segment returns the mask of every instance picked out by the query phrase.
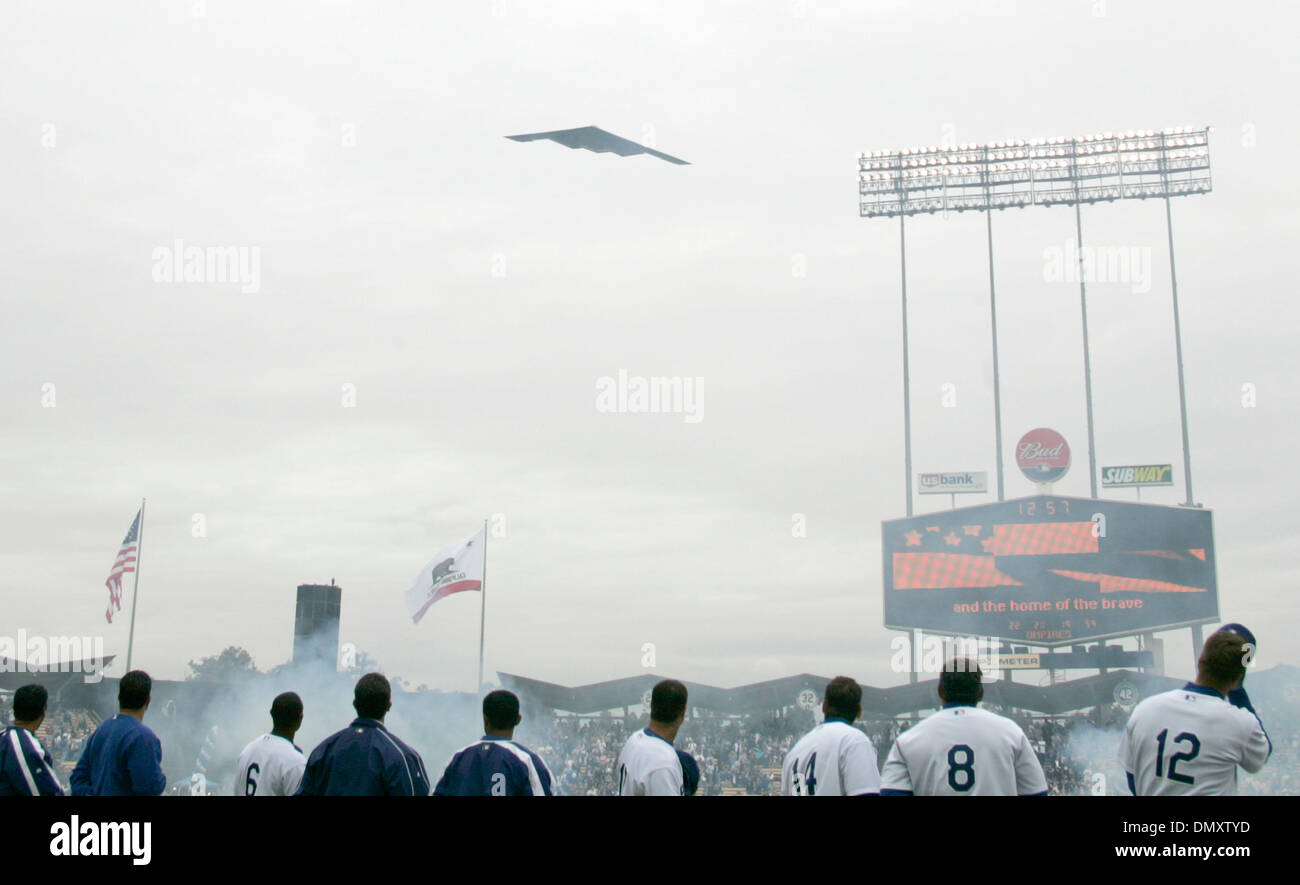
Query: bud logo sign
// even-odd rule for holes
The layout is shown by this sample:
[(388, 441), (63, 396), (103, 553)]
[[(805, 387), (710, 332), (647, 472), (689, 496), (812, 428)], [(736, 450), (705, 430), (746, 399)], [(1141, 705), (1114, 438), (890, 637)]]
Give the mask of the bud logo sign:
[(918, 473), (918, 494), (983, 493), (987, 493), (987, 473), (982, 471), (951, 473)]
[(1172, 464), (1144, 465), (1113, 467), (1105, 467), (1102, 471), (1102, 487), (1151, 486), (1172, 486)]
[(1070, 449), (1064, 438), (1054, 430), (1047, 428), (1036, 428), (1023, 435), (1017, 444), (1016, 453), (1016, 461), (1023, 474), (1035, 483), (1051, 483), (1065, 475), (1070, 465)]

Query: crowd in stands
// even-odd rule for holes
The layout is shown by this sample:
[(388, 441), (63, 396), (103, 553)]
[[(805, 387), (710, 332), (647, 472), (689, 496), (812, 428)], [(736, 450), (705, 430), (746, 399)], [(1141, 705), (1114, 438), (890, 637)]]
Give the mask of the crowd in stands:
[(677, 743), (696, 758), (701, 770), (700, 795), (742, 794), (747, 795), (778, 795), (780, 786), (780, 771), (785, 755), (796, 740), (812, 726), (812, 717), (800, 710), (801, 715), (749, 717), (745, 719), (715, 718), (697, 718), (685, 723), (679, 733)]
[(99, 723), (99, 718), (89, 711), (80, 709), (64, 709), (49, 712), (37, 735), (56, 763), (66, 763), (71, 766), (79, 759), (84, 742), (92, 734)]
[(1270, 732), (1274, 747), (1273, 754), (1262, 770), (1254, 774), (1239, 773), (1238, 795), (1300, 795), (1300, 738), (1293, 733), (1286, 735)]
[(582, 719), (578, 717), (558, 717), (537, 721), (526, 720), (516, 731), (515, 738), (539, 754), (551, 770), (556, 795), (612, 795), (617, 787), (613, 771), (619, 753), (632, 725), (619, 718)]

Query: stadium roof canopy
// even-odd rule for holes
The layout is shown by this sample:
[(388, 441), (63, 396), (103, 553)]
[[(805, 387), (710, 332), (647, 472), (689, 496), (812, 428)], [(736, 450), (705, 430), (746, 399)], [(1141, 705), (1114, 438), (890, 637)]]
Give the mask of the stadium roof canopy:
[(690, 165), (687, 161), (661, 152), (649, 147), (616, 135), (594, 126), (585, 126), (576, 128), (507, 136), (506, 138), (521, 142), (533, 141), (541, 139), (553, 141), (572, 149), (583, 149), (594, 152), (605, 153), (614, 153), (622, 157), (644, 154), (650, 155), (677, 165)]
[[(1045, 714), (1062, 714), (1125, 700), (1130, 703), (1150, 695), (1182, 686), (1186, 680), (1122, 670), (1045, 686), (1003, 681), (985, 681), (985, 703)], [(500, 684), (518, 694), (523, 702), (557, 711), (585, 715), (646, 704), (650, 690), (663, 677), (649, 674), (572, 687), (499, 672)], [(829, 677), (801, 674), (728, 689), (685, 681), (692, 707), (727, 714), (754, 714), (802, 705), (819, 704)], [(936, 679), (887, 688), (863, 686), (864, 716), (883, 718), (938, 708)], [(1282, 681), (1297, 683), (1295, 668), (1281, 666), (1250, 677), (1253, 685)]]
[(114, 661), (115, 655), (107, 655), (102, 658), (89, 658), (72, 661), (61, 661), (50, 664), (36, 665), (0, 655), (0, 690), (14, 690), (27, 684), (42, 684), (52, 694), (57, 694), (59, 689), (75, 680), (84, 680), (88, 682), (100, 682), (104, 670)]

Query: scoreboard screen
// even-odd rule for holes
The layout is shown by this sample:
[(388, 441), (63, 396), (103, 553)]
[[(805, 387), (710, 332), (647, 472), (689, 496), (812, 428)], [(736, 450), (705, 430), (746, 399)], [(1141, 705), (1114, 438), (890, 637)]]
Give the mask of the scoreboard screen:
[(1204, 510), (1095, 499), (1038, 496), (887, 521), (882, 524), (885, 626), (903, 629), (918, 628), (940, 633), (997, 638), (1050, 647), (1219, 619), (1211, 512)]

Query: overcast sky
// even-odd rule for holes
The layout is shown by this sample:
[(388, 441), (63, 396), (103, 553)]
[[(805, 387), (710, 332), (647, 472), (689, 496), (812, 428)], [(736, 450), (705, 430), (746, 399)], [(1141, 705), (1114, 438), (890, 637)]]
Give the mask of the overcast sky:
[[(1280, 2), (1232, 10), (1205, 2), (736, 2), (361, 4), (213, 2), (6, 5), (0, 23), (0, 160), (6, 173), (0, 239), (2, 633), (104, 635), (108, 653), (126, 654), (128, 610), (106, 625), (104, 578), (142, 496), (148, 498), (134, 661), (160, 678), (183, 678), (188, 660), (239, 644), (266, 670), (290, 657), (295, 585), (334, 580), (343, 588), (342, 637), (415, 684), (470, 690), (477, 665), (479, 597), (451, 596), (412, 625), (401, 592), (433, 552), (500, 513), (487, 557), (487, 669), (576, 684), (642, 673), (643, 643), (655, 644), (656, 673), (729, 686), (806, 671), (894, 685), (881, 601), (880, 521), (904, 515), (898, 222), (858, 218), (856, 154), (881, 148), (1184, 125), (1213, 125), (1214, 192), (1173, 204), (1196, 499), (1214, 510), (1222, 614), (1257, 631), (1261, 666), (1296, 660), (1299, 516), (1290, 500), (1297, 410), (1296, 183), (1283, 167), (1300, 138), (1294, 106), (1296, 9)], [(908, 221), (915, 469), (994, 471), (984, 216), (968, 214)], [(1142, 498), (1171, 505), (1184, 499), (1164, 204), (1135, 202), (1083, 209), (1085, 244), (1135, 249), (1150, 259), (1150, 283), (1089, 286), (1098, 465), (1173, 462), (1177, 484)], [(1050, 425), (1071, 441), (1075, 465), (1056, 491), (1089, 494), (1078, 285), (1047, 280), (1046, 256), (1074, 242), (1073, 212), (1038, 208), (994, 217), (1006, 446), (1030, 428)], [(699, 417), (597, 411), (597, 383), (618, 374), (702, 379)], [(154, 255), (177, 240), (258, 255), (259, 282), (157, 283)], [(506, 140), (504, 135), (594, 124), (691, 162), (690, 166)], [(1170, 672), (1190, 676), (1187, 630), (1168, 636)], [(1034, 493), (1008, 459), (1007, 497)]]

